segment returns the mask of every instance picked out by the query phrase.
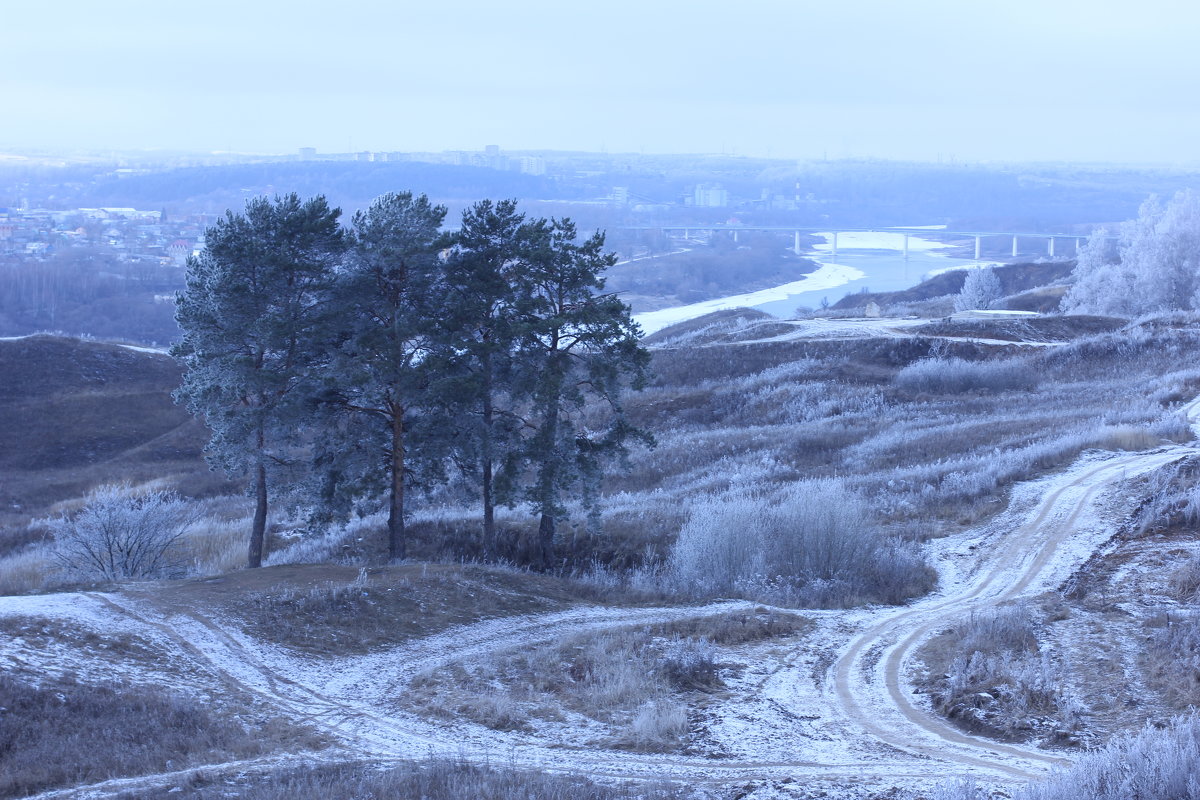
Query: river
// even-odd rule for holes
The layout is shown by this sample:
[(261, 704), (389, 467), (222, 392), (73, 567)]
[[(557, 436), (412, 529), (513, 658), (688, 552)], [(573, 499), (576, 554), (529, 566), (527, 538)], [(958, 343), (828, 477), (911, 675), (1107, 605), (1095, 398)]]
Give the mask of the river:
[(942, 242), (915, 236), (909, 236), (909, 253), (907, 261), (902, 251), (904, 234), (881, 231), (840, 233), (836, 260), (832, 252), (832, 233), (815, 234), (825, 241), (804, 254), (821, 266), (803, 279), (780, 286), (686, 305), (635, 314), (634, 318), (648, 335), (672, 324), (720, 310), (741, 307), (755, 308), (782, 318), (794, 318), (797, 307), (817, 308), (824, 298), (832, 305), (847, 294), (864, 290), (875, 292), (896, 291), (911, 287), (929, 275), (955, 268), (972, 268), (985, 265), (970, 259), (952, 257), (940, 252), (952, 247)]

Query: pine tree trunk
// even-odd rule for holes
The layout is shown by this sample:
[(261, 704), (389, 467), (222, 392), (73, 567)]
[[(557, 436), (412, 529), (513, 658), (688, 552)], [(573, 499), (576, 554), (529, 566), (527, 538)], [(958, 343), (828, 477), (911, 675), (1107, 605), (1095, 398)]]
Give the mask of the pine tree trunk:
[(538, 550), (536, 555), (538, 563), (538, 568), (545, 570), (551, 566), (554, 560), (554, 550), (553, 543), (555, 532), (555, 521), (553, 516), (543, 512), (540, 519), (538, 534)]
[(494, 414), (492, 391), (491, 358), (490, 353), (484, 353), (482, 366), (483, 380), (481, 450), (482, 493), (483, 513), (483, 543), (484, 551), (493, 557), (499, 556), (494, 519), (492, 432)]
[[(537, 488), (541, 517), (539, 524), (536, 559), (538, 568), (547, 570), (553, 561), (554, 555), (553, 541), (555, 530), (553, 511), (556, 505), (557, 461), (557, 453), (558, 405), (555, 401), (548, 410), (541, 438), (541, 463), (538, 471)], [(552, 395), (557, 400), (559, 392)]]
[(265, 548), (265, 534), (268, 504), (266, 473), (265, 465), (261, 460), (257, 463), (255, 485), (256, 505), (249, 548), (248, 561), (248, 568), (258, 568), (262, 566)]
[(406, 541), (404, 517), (404, 470), (405, 466), (403, 413), (401, 409), (394, 409), (391, 418), (392, 425), (390, 506), (388, 524), (388, 561), (394, 563), (406, 558)]

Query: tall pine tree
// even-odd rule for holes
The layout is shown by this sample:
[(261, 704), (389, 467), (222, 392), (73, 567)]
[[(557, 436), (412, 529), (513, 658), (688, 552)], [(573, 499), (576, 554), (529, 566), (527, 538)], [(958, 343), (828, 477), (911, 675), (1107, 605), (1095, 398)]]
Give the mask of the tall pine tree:
[(184, 336), (171, 352), (185, 367), (184, 380), (174, 397), (206, 421), (212, 433), (206, 452), (210, 462), (233, 474), (251, 475), (256, 503), (250, 539), (248, 566), (260, 567), (264, 556), (269, 478), (288, 462), (287, 449), (307, 421), (302, 387), (313, 366), (314, 331), (345, 243), (338, 221), (341, 212), (320, 196), (303, 201), (294, 193), (282, 197), (250, 199), (243, 214), (229, 213), (206, 232), (206, 249), (188, 261), (187, 288), (177, 298), (176, 317)]
[(316, 442), (318, 467), (324, 476), (324, 500), (339, 510), (354, 498), (382, 494), (389, 500), (387, 556), (392, 562), (406, 557), (405, 491), (418, 463), (436, 464), (443, 451), (445, 418), (436, 388), (440, 364), (435, 354), (442, 291), (439, 229), (447, 209), (431, 204), (426, 196), (406, 192), (385, 194), (353, 217), (348, 258), (334, 286), (331, 325), (325, 335), (326, 364), (320, 398), (331, 428), (343, 434)]
[(496, 504), (512, 498), (497, 497), (495, 476), (496, 466), (506, 460), (516, 440), (517, 420), (510, 403), (512, 364), (515, 334), (515, 289), (528, 264), (529, 238), (523, 215), (516, 212), (516, 200), (494, 202), (484, 199), (464, 211), (452, 255), (446, 263), (447, 288), (443, 318), (446, 345), (451, 356), (447, 361), (448, 371), (455, 379), (455, 395), (464, 412), (461, 418), (468, 434), (462, 444), (478, 470), (483, 519), (482, 528), (484, 546), (491, 555), (500, 555), (494, 513)]
[[(651, 437), (627, 422), (620, 400), (624, 389), (643, 387), (650, 355), (639, 343), (640, 330), (630, 317), (630, 308), (614, 295), (604, 293), (603, 271), (615, 263), (616, 256), (604, 251), (604, 235), (599, 232), (577, 245), (575, 226), (568, 220), (541, 221), (532, 230), (532, 252), (516, 286), (516, 322), (520, 326), (515, 343), (515, 393), (528, 402), (528, 430), (520, 464), (510, 463), (509, 475), (514, 476), (518, 468), (531, 474), (523, 495), (540, 518), (534, 562), (544, 569), (553, 562), (556, 519), (564, 513), (564, 494), (577, 489), (586, 507), (593, 507), (605, 457), (624, 454), (630, 438), (652, 443)], [(593, 404), (593, 418), (586, 425), (582, 416), (588, 404)]]

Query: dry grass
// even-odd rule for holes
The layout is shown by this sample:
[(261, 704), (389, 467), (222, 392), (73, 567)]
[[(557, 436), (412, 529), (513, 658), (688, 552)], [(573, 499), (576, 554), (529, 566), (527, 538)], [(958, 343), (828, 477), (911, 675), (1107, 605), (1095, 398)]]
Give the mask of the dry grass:
[(478, 662), (449, 664), (426, 672), (413, 680), (405, 699), (426, 713), (447, 718), (460, 718), (500, 730), (534, 731), (540, 723), (564, 723), (564, 714), (575, 714), (599, 725), (605, 745), (642, 751), (680, 751), (689, 747), (688, 704), (725, 688), (721, 673), (734, 666), (723, 663), (722, 647), (801, 635), (811, 627), (810, 621), (795, 615), (761, 609), (757, 611), (713, 615), (570, 636), (536, 646), (493, 654)]
[(283, 565), (235, 573), (215, 580), (189, 582), (156, 590), (157, 603), (211, 603), (246, 626), (253, 636), (312, 655), (329, 658), (359, 653), (442, 631), (452, 626), (498, 617), (561, 610), (586, 600), (590, 593), (569, 580), (493, 566), (426, 563), (364, 569), (327, 565)]
[[(432, 760), (388, 766), (365, 763), (353, 763), (288, 770), (257, 778), (244, 776), (171, 788), (169, 796), (181, 800), (223, 800), (234, 797), (244, 800), (328, 800), (332, 798), (353, 798), (357, 800), (398, 800), (402, 798), (418, 798), (422, 800), (683, 800), (702, 800), (706, 796), (689, 787), (656, 782), (621, 785), (599, 784), (584, 777), (483, 766), (448, 760)], [(117, 800), (139, 800), (143, 795), (123, 794)]]
[(290, 746), (298, 745), (297, 729), (287, 726), (251, 731), (235, 720), (214, 715), (205, 705), (191, 699), (146, 687), (134, 687), (117, 683), (105, 685), (83, 685), (68, 678), (27, 683), (7, 674), (0, 679), (0, 797), (19, 797), (55, 787), (97, 782), (116, 776), (131, 776), (264, 754), (280, 746), (282, 737)]
[(0, 595), (10, 595), (33, 594), (56, 585), (57, 566), (52, 547), (45, 545), (35, 545), (0, 559)]
[(1016, 739), (1048, 735), (1058, 743), (1068, 743), (1081, 724), (1082, 704), (1064, 687), (1058, 666), (1039, 647), (1040, 630), (1044, 623), (1031, 605), (1014, 605), (975, 614), (931, 641), (921, 652), (931, 676), (923, 688), (931, 694), (936, 709), (969, 730)]

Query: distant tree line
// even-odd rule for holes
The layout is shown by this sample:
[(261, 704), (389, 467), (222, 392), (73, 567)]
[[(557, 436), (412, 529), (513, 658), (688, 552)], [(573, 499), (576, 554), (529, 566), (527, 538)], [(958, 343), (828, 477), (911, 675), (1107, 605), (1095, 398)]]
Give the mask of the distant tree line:
[(206, 249), (188, 262), (187, 288), (177, 299), (177, 318), (184, 336), (173, 352), (186, 368), (177, 399), (208, 421), (210, 463), (252, 478), (256, 502), (248, 563), (258, 567), (263, 560), (269, 490), (303, 488), (322, 517), (342, 518), (386, 498), (389, 560), (406, 557), (405, 502), (411, 486), (446, 480), (449, 469), (470, 477), (478, 489), (484, 547), (499, 548), (495, 506), (526, 503), (540, 520), (532, 561), (543, 568), (552, 562), (555, 525), (571, 495), (593, 508), (602, 463), (634, 441), (650, 439), (624, 419), (621, 392), (643, 386), (648, 359), (626, 305), (604, 290), (603, 272), (614, 263), (600, 232), (580, 242), (569, 219), (526, 219), (513, 201), (479, 201), (464, 212), (458, 232), (441, 233), (446, 209), (408, 192), (383, 195), (344, 226), (322, 195), (303, 201), (296, 195), (250, 200), (242, 214), (229, 213), (206, 233)]
[(42, 262), (14, 256), (0, 256), (0, 336), (21, 335), (43, 330), (151, 342), (168, 342), (178, 337), (178, 328), (173, 318), (173, 305), (169, 302), (158, 302), (157, 298), (172, 295), (181, 284), (178, 268), (119, 261), (115, 256), (90, 248), (60, 251)]

